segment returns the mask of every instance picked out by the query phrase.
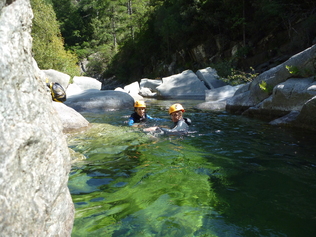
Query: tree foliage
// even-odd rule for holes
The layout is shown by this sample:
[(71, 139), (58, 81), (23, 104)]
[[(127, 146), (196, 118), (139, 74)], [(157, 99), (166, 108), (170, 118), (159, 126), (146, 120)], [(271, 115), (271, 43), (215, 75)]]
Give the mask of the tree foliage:
[[(252, 53), (251, 47), (268, 35), (273, 33), (277, 30), (291, 30), (291, 23), (315, 14), (316, 2), (311, 0), (303, 0), (299, 2), (292, 0), (245, 0), (239, 1), (229, 0), (93, 0), (50, 0), (53, 4), (60, 26), (61, 32), (65, 40), (66, 48), (74, 50), (80, 58), (89, 58), (90, 63), (88, 73), (92, 75), (100, 74), (104, 77), (110, 77), (114, 75), (122, 81), (130, 81), (144, 77), (154, 77), (168, 74), (168, 65), (175, 62), (177, 70), (193, 69), (210, 65), (208, 61), (197, 61), (191, 51), (202, 43), (210, 46), (208, 50), (216, 54), (218, 49), (216, 39), (220, 37), (227, 41), (242, 45), (234, 59), (245, 58)], [(313, 24), (309, 24), (311, 29)]]
[(76, 55), (64, 49), (64, 44), (63, 39), (61, 36), (58, 22), (57, 22), (55, 13), (51, 5), (42, 0), (31, 0), (32, 7), (34, 16), (32, 29), (33, 45), (32, 51), (35, 59), (40, 69), (54, 69), (68, 74), (72, 76), (79, 75), (79, 69), (77, 65), (77, 59)]

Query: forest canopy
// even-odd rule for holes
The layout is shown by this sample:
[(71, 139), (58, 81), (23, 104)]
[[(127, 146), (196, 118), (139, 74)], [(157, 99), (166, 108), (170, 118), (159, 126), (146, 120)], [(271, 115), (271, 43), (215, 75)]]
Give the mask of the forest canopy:
[[(79, 60), (87, 58), (89, 63), (86, 75), (101, 79), (115, 76), (123, 82), (138, 80), (142, 77), (159, 77), (182, 70), (193, 69), (210, 66), (210, 60), (199, 60), (194, 57), (191, 50), (202, 44), (206, 45), (209, 53), (215, 55), (219, 54), (218, 41), (225, 42), (219, 47), (230, 47), (233, 42), (241, 45), (236, 57), (245, 58), (250, 55), (253, 47), (266, 36), (277, 30), (290, 30), (293, 24), (303, 19), (309, 19), (310, 25), (306, 25), (307, 29), (315, 28), (316, 16), (316, 2), (311, 0), (303, 0), (299, 2), (292, 0), (245, 0), (241, 1), (229, 0), (90, 0), (32, 0), (32, 3), (44, 3), (48, 6), (40, 6), (51, 15), (56, 14), (57, 21), (40, 19), (47, 23), (52, 35), (64, 40), (66, 51), (57, 55), (62, 58), (74, 56), (69, 52), (74, 52)], [(49, 42), (56, 47), (64, 41), (50, 40)], [(172, 72), (167, 68), (172, 62), (176, 64)], [(229, 60), (221, 51), (221, 61)], [(35, 27), (34, 34), (42, 34), (40, 30)], [(33, 4), (35, 13), (39, 7), (37, 4)], [(39, 45), (47, 43), (39, 42), (34, 45), (40, 49)], [(42, 40), (48, 41), (45, 37), (38, 37)], [(315, 37), (312, 33), (310, 41)], [(49, 5), (53, 6), (53, 12)], [(35, 48), (34, 52), (40, 50)]]

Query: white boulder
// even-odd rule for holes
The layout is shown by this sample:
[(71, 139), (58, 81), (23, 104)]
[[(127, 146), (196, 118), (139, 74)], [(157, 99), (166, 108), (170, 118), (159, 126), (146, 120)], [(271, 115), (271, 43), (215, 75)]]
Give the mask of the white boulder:
[(157, 87), (158, 96), (165, 99), (179, 99), (183, 98), (188, 99), (205, 99), (205, 91), (207, 88), (203, 82), (199, 80), (199, 79), (194, 72), (190, 70), (187, 70), (179, 74), (173, 75), (169, 77), (162, 78), (163, 83)]
[(79, 113), (78, 112), (62, 103), (53, 101), (52, 104), (60, 119), (63, 127), (63, 132), (69, 132), (84, 128), (86, 128), (89, 124), (89, 122)]
[(219, 77), (216, 70), (210, 67), (206, 67), (208, 68), (198, 70), (196, 73), (197, 77), (202, 81), (203, 81), (208, 89), (213, 89), (227, 85), (226, 83), (221, 80), (219, 80)]
[(143, 78), (145, 79), (141, 79), (140, 85), (140, 89), (145, 88), (149, 88), (152, 92), (156, 92), (157, 90), (156, 88), (162, 84), (162, 80), (151, 79)]
[(70, 76), (66, 74), (52, 69), (47, 69), (49, 70), (40, 70), (44, 73), (43, 75), (45, 79), (45, 83), (47, 79), (49, 83), (50, 82), (56, 82), (58, 83), (66, 90), (69, 84), (71, 76), (70, 78)]

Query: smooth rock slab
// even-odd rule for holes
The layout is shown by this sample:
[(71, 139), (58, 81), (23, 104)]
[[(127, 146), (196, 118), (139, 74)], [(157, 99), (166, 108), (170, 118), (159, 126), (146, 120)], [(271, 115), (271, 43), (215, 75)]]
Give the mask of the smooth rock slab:
[(79, 112), (100, 113), (111, 110), (128, 109), (132, 108), (134, 103), (134, 99), (130, 94), (123, 92), (119, 91), (107, 90), (101, 90), (91, 89), (87, 90), (81, 94), (72, 96), (68, 98), (65, 104)]
[(208, 88), (205, 86), (204, 82), (200, 81), (198, 77), (190, 69), (179, 74), (173, 75), (169, 77), (162, 78), (163, 83), (157, 87), (157, 92), (158, 97), (165, 99), (200, 99), (205, 100), (205, 92)]

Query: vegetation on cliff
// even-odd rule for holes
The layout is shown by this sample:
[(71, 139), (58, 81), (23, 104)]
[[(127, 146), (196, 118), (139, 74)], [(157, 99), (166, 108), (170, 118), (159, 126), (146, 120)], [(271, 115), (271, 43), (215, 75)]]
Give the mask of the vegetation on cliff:
[(80, 73), (79, 68), (77, 64), (78, 60), (76, 54), (75, 54), (68, 50), (65, 50), (64, 45), (64, 41), (61, 34), (58, 21), (57, 21), (55, 12), (51, 4), (46, 3), (44, 0), (31, 0), (31, 3), (34, 15), (32, 29), (33, 45), (32, 52), (33, 50), (33, 55), (40, 69), (54, 69), (63, 72), (72, 76), (79, 75)]

